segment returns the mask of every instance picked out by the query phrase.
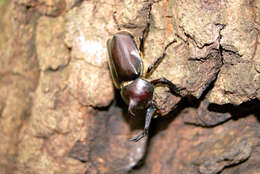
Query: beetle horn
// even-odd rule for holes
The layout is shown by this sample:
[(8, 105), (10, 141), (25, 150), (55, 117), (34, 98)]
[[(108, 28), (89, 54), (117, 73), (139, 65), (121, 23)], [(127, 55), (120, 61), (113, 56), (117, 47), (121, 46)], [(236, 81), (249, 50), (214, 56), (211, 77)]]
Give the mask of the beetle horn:
[(130, 100), (128, 110), (128, 114), (132, 116), (135, 116), (134, 111), (135, 106), (136, 108), (136, 102), (134, 100)]

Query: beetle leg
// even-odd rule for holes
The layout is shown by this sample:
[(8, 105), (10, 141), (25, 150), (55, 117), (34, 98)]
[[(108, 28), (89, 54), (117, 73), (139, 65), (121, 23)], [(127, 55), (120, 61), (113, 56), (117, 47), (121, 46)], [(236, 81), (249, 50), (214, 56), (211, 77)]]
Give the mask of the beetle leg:
[(114, 11), (113, 14), (113, 19), (116, 25), (118, 30), (119, 30), (120, 32), (121, 28), (116, 18), (116, 11)]
[(166, 55), (166, 51), (169, 46), (173, 43), (177, 42), (175, 39), (174, 40), (168, 43), (164, 49), (164, 50), (161, 56), (156, 59), (148, 68), (146, 74), (146, 76), (150, 76), (148, 75), (152, 72), (151, 71), (155, 69)]
[(156, 79), (151, 81), (150, 84), (151, 82), (154, 86), (160, 84), (164, 84), (168, 85), (171, 91), (172, 92), (176, 95), (178, 96), (182, 96), (180, 92), (181, 92), (181, 90), (185, 89), (183, 88), (177, 87), (176, 85), (169, 80), (163, 77), (162, 78)]
[(158, 108), (154, 102), (152, 100), (152, 103), (148, 109), (147, 110), (145, 121), (145, 126), (143, 132), (137, 136), (133, 138), (130, 138), (129, 140), (137, 142), (138, 141), (147, 135), (148, 135), (149, 128), (150, 126), (151, 120), (154, 114), (158, 109)]
[(139, 48), (139, 49), (143, 55), (144, 51), (144, 41), (146, 34), (147, 33), (149, 28), (148, 27), (150, 24), (146, 26), (144, 30), (142, 30), (142, 31), (139, 38), (140, 43)]
[(155, 67), (159, 66), (158, 65), (165, 56), (166, 55), (165, 50), (162, 55), (155, 60), (148, 68), (146, 73), (146, 77)]
[(150, 25), (151, 21), (151, 12), (153, 1), (154, 0), (151, 0), (145, 8), (147, 8), (147, 12), (148, 10), (146, 18), (147, 19), (145, 28), (142, 31), (139, 37), (139, 43), (140, 41), (139, 50), (142, 52), (140, 53), (144, 53), (144, 41), (149, 30)]

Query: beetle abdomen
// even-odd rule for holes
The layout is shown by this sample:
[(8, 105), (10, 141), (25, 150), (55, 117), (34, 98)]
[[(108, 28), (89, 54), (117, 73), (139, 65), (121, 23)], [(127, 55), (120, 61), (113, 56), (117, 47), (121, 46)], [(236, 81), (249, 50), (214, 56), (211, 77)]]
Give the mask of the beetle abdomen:
[(109, 65), (113, 80), (116, 87), (119, 88), (121, 83), (127, 81), (133, 80), (139, 77), (142, 73), (143, 66), (141, 58), (135, 42), (133, 37), (129, 32), (123, 31), (114, 35), (112, 39), (108, 40), (107, 44), (109, 55)]

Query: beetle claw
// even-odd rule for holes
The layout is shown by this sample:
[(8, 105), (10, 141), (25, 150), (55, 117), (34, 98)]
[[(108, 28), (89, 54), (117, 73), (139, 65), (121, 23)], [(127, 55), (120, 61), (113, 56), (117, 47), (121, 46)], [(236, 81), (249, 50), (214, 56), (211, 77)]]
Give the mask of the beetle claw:
[(145, 132), (143, 131), (142, 133), (135, 137), (131, 138), (128, 139), (131, 141), (132, 141), (136, 142), (140, 140), (141, 139), (146, 136)]
[(132, 141), (136, 142), (143, 138), (147, 135), (148, 135), (148, 129), (145, 128), (140, 134), (133, 138), (128, 139), (131, 141)]

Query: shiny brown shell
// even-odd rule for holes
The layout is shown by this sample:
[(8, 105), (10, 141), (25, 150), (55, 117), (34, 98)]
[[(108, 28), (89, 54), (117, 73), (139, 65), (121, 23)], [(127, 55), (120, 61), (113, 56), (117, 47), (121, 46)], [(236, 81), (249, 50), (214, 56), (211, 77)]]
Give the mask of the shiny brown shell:
[(109, 66), (114, 85), (118, 88), (120, 88), (120, 85), (124, 82), (134, 80), (141, 76), (142, 75), (143, 65), (142, 60), (137, 47), (133, 35), (126, 31), (122, 31), (115, 34), (111, 40), (110, 38), (107, 42), (107, 46), (109, 57)]

